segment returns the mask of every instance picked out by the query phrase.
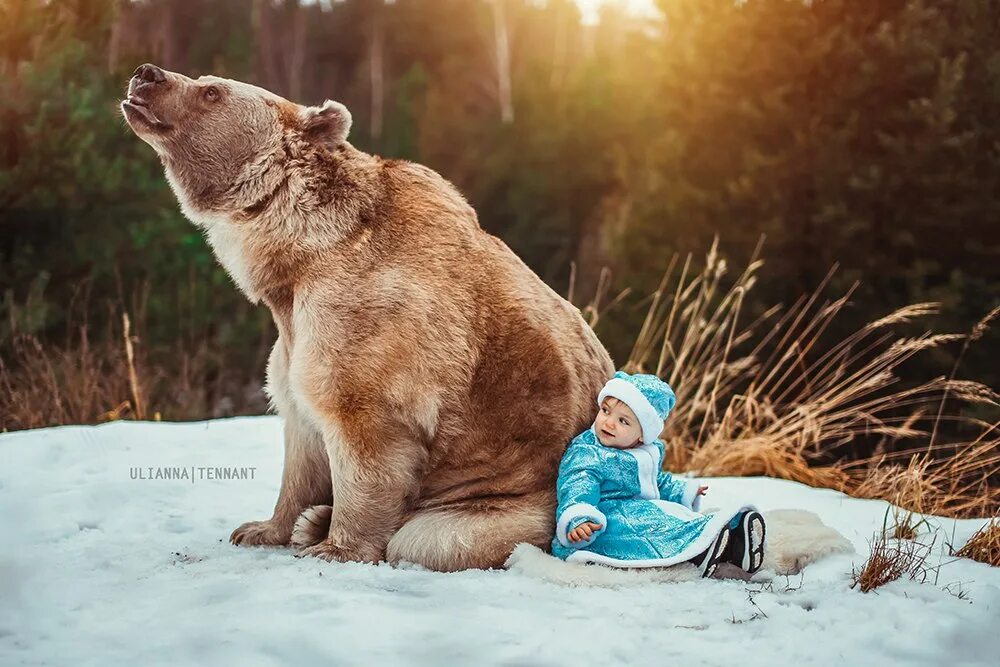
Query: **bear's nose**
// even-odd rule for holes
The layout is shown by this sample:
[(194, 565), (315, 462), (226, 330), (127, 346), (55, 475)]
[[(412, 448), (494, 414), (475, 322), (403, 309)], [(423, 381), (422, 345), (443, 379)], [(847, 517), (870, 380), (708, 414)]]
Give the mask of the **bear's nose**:
[(161, 83), (167, 80), (164, 71), (156, 66), (148, 63), (139, 66), (133, 73), (133, 78), (137, 78), (141, 81), (151, 83)]

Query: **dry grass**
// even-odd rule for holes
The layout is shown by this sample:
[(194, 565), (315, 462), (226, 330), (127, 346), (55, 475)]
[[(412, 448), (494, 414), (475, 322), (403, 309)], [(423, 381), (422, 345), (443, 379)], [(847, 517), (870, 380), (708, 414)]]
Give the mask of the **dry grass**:
[(100, 332), (95, 343), (91, 337), (91, 330), (85, 325), (78, 326), (62, 345), (44, 345), (35, 336), (20, 334), (8, 342), (0, 359), (0, 432), (65, 424), (84, 424), (124, 419), (182, 420), (264, 412), (266, 400), (261, 390), (262, 361), (253, 369), (240, 369), (226, 363), (222, 355), (205, 343), (190, 347), (180, 342), (170, 348), (154, 354), (143, 345), (143, 340), (126, 316), (122, 316), (122, 328), (110, 327)]
[[(904, 509), (898, 506), (891, 507), (892, 523), (883, 526), (883, 532), (888, 538), (899, 540), (913, 540), (923, 533), (933, 533), (936, 529), (928, 519), (911, 510)], [(887, 511), (887, 518), (891, 513)]]
[(858, 588), (864, 593), (872, 591), (886, 584), (904, 577), (922, 583), (926, 581), (932, 569), (926, 566), (926, 560), (931, 551), (933, 544), (923, 544), (910, 540), (889, 540), (884, 531), (875, 534), (870, 542), (871, 552), (869, 557), (861, 567), (852, 571), (852, 588)]
[(116, 352), (105, 344), (92, 344), (88, 330), (82, 327), (71, 340), (71, 344), (61, 348), (47, 347), (31, 335), (22, 335), (13, 340), (6, 358), (0, 358), (0, 430), (100, 421), (103, 414), (113, 415), (115, 419), (128, 413), (130, 409), (127, 374)]
[(968, 558), (996, 567), (1000, 567), (1000, 514), (974, 534), (964, 546), (955, 553), (956, 556)]
[[(755, 286), (762, 263), (756, 251), (747, 267), (733, 279), (727, 279), (728, 267), (713, 245), (700, 272), (692, 270), (693, 258), (673, 259), (655, 292), (625, 368), (631, 372), (654, 372), (670, 382), (678, 396), (663, 436), (668, 445), (667, 468), (721, 476), (768, 475), (841, 490), (856, 496), (886, 499), (911, 511), (952, 516), (990, 516), (1000, 504), (1000, 432), (995, 424), (984, 424), (961, 415), (961, 407), (976, 404), (997, 407), (1000, 397), (983, 384), (955, 379), (956, 372), (911, 386), (902, 386), (895, 371), (914, 356), (944, 345), (963, 342), (962, 352), (982, 335), (998, 311), (991, 312), (967, 334), (926, 334), (908, 338), (892, 334), (892, 327), (937, 314), (938, 303), (912, 304), (870, 323), (833, 344), (822, 338), (855, 289), (835, 299), (822, 298), (833, 269), (813, 294), (802, 297), (789, 307), (775, 306), (750, 319), (742, 311), (745, 295)], [(979, 434), (972, 442), (938, 442), (938, 426), (949, 420)], [(852, 448), (859, 439), (876, 455), (857, 461)], [(599, 319), (599, 308), (593, 303), (585, 309), (593, 323)], [(956, 413), (945, 410), (946, 400)]]

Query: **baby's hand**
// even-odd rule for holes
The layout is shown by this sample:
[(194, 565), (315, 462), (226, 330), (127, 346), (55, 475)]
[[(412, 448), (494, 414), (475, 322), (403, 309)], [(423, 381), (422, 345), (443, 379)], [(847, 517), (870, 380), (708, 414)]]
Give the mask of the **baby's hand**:
[(709, 487), (706, 485), (703, 486), (699, 486), (696, 496), (705, 496)]
[(571, 542), (578, 542), (590, 538), (594, 532), (602, 528), (602, 525), (592, 522), (585, 522), (568, 533), (568, 537)]

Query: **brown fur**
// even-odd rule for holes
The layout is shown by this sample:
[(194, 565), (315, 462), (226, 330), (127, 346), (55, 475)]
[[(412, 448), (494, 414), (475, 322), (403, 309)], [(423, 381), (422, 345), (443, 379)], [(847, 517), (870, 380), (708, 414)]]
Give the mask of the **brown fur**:
[(554, 485), (558, 464), (567, 442), (594, 419), (596, 393), (614, 370), (608, 355), (575, 308), (552, 291), (500, 241), (480, 229), (474, 212), (452, 185), (425, 166), (366, 155), (345, 142), (351, 115), (338, 103), (304, 108), (251, 85), (213, 77), (192, 80), (177, 73), (147, 70), (131, 80), (129, 93), (144, 106), (122, 105), (127, 119), (137, 135), (156, 149), (185, 214), (203, 228), (218, 257), (250, 300), (270, 307), (279, 333), (269, 361), (267, 387), (275, 408), (285, 419), (285, 460), (282, 486), (272, 519), (242, 525), (232, 534), (233, 543), (286, 545), (294, 542), (307, 554), (332, 560), (413, 561), (438, 570), (501, 566), (518, 541), (547, 547), (554, 525)]

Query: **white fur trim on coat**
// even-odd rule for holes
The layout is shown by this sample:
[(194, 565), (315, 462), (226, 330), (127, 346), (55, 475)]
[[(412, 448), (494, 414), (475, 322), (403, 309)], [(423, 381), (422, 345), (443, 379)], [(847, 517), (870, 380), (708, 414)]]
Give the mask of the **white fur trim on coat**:
[(687, 483), (683, 496), (682, 501), (684, 505), (691, 508), (696, 512), (700, 511), (701, 501), (701, 496), (697, 495), (700, 484), (699, 480), (690, 480)]
[(643, 445), (625, 450), (635, 458), (637, 463), (640, 488), (640, 498), (651, 500), (660, 498), (657, 482), (657, 474), (659, 470), (659, 451), (654, 445)]
[(621, 378), (611, 378), (600, 391), (598, 398), (598, 406), (609, 396), (623, 401), (635, 414), (641, 426), (643, 443), (651, 444), (658, 438), (663, 429), (664, 423), (653, 406), (637, 387)]
[[(589, 546), (607, 526), (607, 520), (604, 514), (594, 506), (587, 503), (577, 503), (567, 507), (559, 517), (556, 529), (556, 536), (561, 545), (568, 548), (579, 548)], [(581, 517), (585, 517), (601, 525), (601, 529), (597, 531), (588, 539), (578, 542), (571, 542), (568, 538), (568, 526), (573, 520)]]
[(661, 500), (655, 501), (655, 504), (665, 515), (672, 516), (684, 522), (700, 519), (703, 515), (680, 503)]

